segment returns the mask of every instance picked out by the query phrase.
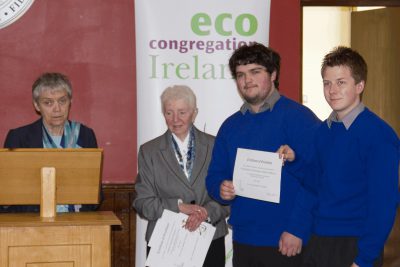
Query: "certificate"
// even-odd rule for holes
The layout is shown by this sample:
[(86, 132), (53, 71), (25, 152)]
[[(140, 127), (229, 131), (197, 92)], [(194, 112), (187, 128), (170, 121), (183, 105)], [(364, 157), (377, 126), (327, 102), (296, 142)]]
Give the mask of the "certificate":
[(280, 159), (278, 153), (274, 153), (262, 151), (238, 148), (235, 163), (233, 177), (233, 183), (236, 195), (247, 197), (270, 202), (279, 203), (280, 201), (281, 173), (282, 167), (282, 159)]
[(146, 261), (146, 266), (155, 267), (202, 267), (205, 258), (215, 232), (215, 228), (210, 224), (203, 222), (196, 231), (191, 232), (184, 228), (184, 225), (188, 216), (182, 213), (176, 213), (168, 210), (164, 210), (161, 218), (157, 222), (148, 245), (151, 247), (150, 252)]

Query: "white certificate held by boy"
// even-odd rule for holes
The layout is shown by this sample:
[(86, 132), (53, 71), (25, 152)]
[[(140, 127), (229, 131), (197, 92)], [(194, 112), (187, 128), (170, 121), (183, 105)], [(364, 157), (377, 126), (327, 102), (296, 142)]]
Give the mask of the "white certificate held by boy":
[(233, 177), (233, 183), (236, 195), (270, 202), (279, 203), (280, 201), (281, 175), (282, 167), (282, 159), (279, 158), (279, 154), (270, 152), (238, 148), (235, 163)]

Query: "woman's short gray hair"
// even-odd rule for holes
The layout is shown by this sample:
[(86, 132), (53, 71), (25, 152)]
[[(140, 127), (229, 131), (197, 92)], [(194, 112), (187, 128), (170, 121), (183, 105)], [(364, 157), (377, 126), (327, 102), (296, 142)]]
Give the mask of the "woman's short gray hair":
[(68, 77), (60, 73), (44, 73), (33, 83), (32, 88), (32, 97), (35, 102), (37, 102), (39, 98), (41, 93), (45, 90), (57, 90), (64, 89), (67, 93), (69, 98), (72, 99), (72, 87), (71, 83), (68, 78)]
[(196, 98), (195, 94), (194, 93), (191, 88), (185, 85), (175, 85), (165, 89), (161, 95), (161, 99), (162, 109), (163, 113), (165, 110), (165, 106), (166, 102), (173, 100), (183, 99), (187, 102), (189, 106), (195, 110), (197, 109)]

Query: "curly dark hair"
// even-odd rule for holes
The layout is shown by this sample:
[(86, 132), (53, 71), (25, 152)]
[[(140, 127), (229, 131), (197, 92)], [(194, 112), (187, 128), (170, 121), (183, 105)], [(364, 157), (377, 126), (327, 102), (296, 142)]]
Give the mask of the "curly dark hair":
[(240, 65), (257, 64), (265, 67), (268, 73), (272, 74), (276, 70), (276, 78), (274, 82), (276, 89), (279, 89), (279, 84), (280, 62), (280, 55), (276, 52), (270, 48), (265, 46), (262, 44), (255, 42), (248, 45), (246, 44), (242, 46), (235, 50), (231, 57), (229, 61), (229, 67), (232, 75), (236, 80), (236, 67)]

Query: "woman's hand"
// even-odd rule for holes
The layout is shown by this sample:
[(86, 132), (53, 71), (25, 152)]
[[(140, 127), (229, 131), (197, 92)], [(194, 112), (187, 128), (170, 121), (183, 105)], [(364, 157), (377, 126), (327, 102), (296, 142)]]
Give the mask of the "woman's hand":
[(200, 225), (203, 222), (208, 218), (208, 213), (206, 209), (205, 208), (195, 204), (190, 204), (182, 203), (177, 207), (179, 207), (179, 211), (183, 213), (188, 215), (190, 217), (188, 217), (184, 227), (190, 231), (195, 231)]

